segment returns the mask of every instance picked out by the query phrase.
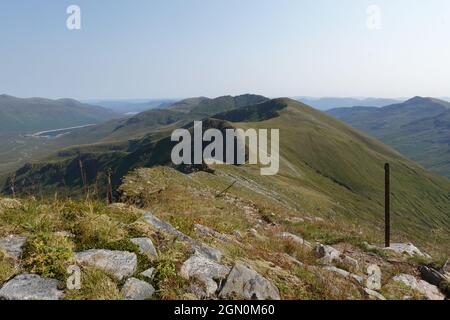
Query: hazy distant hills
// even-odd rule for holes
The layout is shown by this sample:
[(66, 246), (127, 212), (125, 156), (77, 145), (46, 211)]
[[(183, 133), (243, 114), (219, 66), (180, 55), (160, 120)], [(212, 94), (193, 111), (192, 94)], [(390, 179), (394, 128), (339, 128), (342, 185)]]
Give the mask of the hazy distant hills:
[[(245, 106), (221, 113), (206, 120), (208, 126), (220, 129), (234, 127), (245, 128), (280, 129), (280, 173), (264, 180), (260, 175), (258, 167), (246, 166), (219, 168), (224, 173), (248, 183), (255, 183), (255, 188), (264, 188), (272, 191), (280, 202), (287, 201), (293, 205), (310, 211), (353, 220), (382, 227), (384, 163), (389, 161), (392, 167), (393, 203), (395, 210), (395, 231), (407, 232), (418, 240), (428, 239), (431, 230), (442, 228), (447, 232), (450, 225), (450, 181), (427, 171), (412, 161), (405, 158), (393, 149), (324, 113), (291, 99), (273, 99), (251, 106)], [(106, 182), (106, 172), (112, 170), (114, 186), (119, 185), (122, 178), (132, 169), (160, 165), (171, 165), (170, 154), (173, 144), (170, 140), (171, 131), (179, 126), (190, 127), (183, 121), (176, 121), (166, 125), (158, 123), (141, 138), (128, 141), (102, 142), (64, 149), (44, 161), (32, 162), (24, 166), (16, 172), (16, 188), (24, 193), (55, 194), (64, 195), (83, 192), (83, 182), (78, 161), (82, 161), (87, 183), (92, 190), (102, 190)], [(131, 127), (140, 128), (130, 117), (117, 132), (131, 132)], [(8, 182), (3, 190), (8, 193)], [(202, 105), (200, 98), (196, 105)]]
[(72, 99), (67, 99), (53, 100), (41, 98), (21, 98), (5, 95), (0, 95), (0, 134), (5, 134), (18, 133), (22, 134), (27, 133), (32, 133), (36, 131), (56, 129), (98, 123), (115, 118), (120, 116), (112, 111), (101, 107), (85, 104)]
[(101, 106), (122, 114), (139, 113), (150, 109), (159, 108), (163, 108), (168, 106), (177, 101), (176, 100), (170, 99), (98, 99), (94, 100), (86, 100), (82, 102), (90, 104)]
[(392, 146), (408, 157), (418, 162), (433, 171), (450, 177), (450, 103), (442, 100), (430, 98), (415, 97), (402, 103), (395, 104), (380, 108), (360, 107), (331, 109), (328, 113), (356, 128), (363, 130), (373, 136)]
[(325, 97), (321, 98), (303, 97), (296, 97), (295, 99), (306, 104), (323, 111), (336, 108), (345, 108), (357, 106), (381, 107), (393, 104), (402, 102), (404, 100), (397, 99), (375, 98), (360, 98), (342, 97), (344, 98), (336, 97)]

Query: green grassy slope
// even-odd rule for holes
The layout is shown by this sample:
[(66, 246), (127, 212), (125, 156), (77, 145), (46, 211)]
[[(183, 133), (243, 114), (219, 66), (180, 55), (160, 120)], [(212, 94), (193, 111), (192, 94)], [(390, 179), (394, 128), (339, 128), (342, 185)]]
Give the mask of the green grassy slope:
[(52, 100), (48, 99), (38, 98), (23, 99), (5, 95), (0, 95), (0, 133), (33, 133), (37, 131), (56, 129), (81, 125), (92, 124), (99, 123), (110, 119), (119, 117), (119, 115), (110, 110), (100, 107), (81, 103), (75, 100), (69, 99)]
[(442, 175), (450, 177), (450, 103), (436, 99), (415, 97), (401, 104), (397, 104), (381, 108), (374, 108), (360, 107), (328, 110), (328, 113), (356, 128), (360, 129), (379, 139), (413, 160), (418, 162), (427, 168)]

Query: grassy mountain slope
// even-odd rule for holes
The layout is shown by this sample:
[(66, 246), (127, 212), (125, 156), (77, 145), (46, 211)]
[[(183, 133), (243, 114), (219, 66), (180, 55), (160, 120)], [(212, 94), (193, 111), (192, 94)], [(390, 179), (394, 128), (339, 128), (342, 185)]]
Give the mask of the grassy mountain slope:
[(401, 104), (397, 104), (381, 108), (368, 108), (360, 107), (328, 110), (328, 113), (358, 129), (362, 130), (390, 145), (411, 159), (418, 162), (427, 168), (440, 174), (450, 177), (450, 147), (449, 143), (450, 121), (450, 103), (437, 99), (416, 97)]
[[(269, 197), (282, 205), (336, 220), (363, 225), (381, 237), (383, 210), (383, 166), (386, 161), (392, 165), (393, 216), (393, 230), (397, 238), (403, 238), (433, 246), (440, 246), (450, 239), (450, 181), (427, 171), (420, 166), (406, 159), (394, 150), (329, 116), (303, 104), (289, 99), (276, 99), (255, 106), (220, 114), (206, 124), (222, 129), (226, 127), (280, 129), (280, 173), (272, 177), (261, 177), (258, 166), (215, 166), (216, 174), (250, 187), (253, 192)], [(129, 143), (120, 150), (116, 150), (89, 146), (60, 153), (58, 157), (45, 162), (30, 164), (17, 171), (17, 188), (23, 192), (36, 194), (78, 190), (83, 191), (79, 162), (81, 158), (92, 195), (105, 184), (105, 172), (111, 167), (115, 186), (119, 185), (122, 178), (132, 169), (170, 163), (170, 151), (173, 143), (160, 132)]]
[(0, 95), (0, 133), (33, 133), (37, 131), (55, 129), (82, 125), (99, 123), (119, 116), (112, 111), (101, 107), (81, 103), (75, 100), (70, 99), (50, 100), (51, 99), (35, 98), (23, 99), (5, 95)]

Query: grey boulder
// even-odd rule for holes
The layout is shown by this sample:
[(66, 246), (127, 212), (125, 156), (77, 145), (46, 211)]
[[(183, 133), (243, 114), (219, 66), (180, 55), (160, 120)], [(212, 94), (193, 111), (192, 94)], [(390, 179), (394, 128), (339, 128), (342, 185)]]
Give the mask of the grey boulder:
[(220, 282), (226, 278), (230, 271), (230, 268), (222, 265), (199, 254), (197, 254), (192, 256), (187, 260), (184, 263), (181, 268), (180, 273), (181, 276), (186, 279), (195, 279), (202, 283), (204, 286), (207, 296), (211, 296), (215, 294), (220, 286)]
[(23, 251), (23, 247), (28, 239), (25, 237), (18, 236), (12, 235), (7, 236), (7, 237), (0, 239), (0, 249), (4, 251), (5, 253), (13, 258), (18, 259), (21, 257)]
[(63, 291), (58, 289), (59, 281), (54, 279), (46, 279), (34, 274), (22, 274), (17, 276), (5, 284), (0, 291), (0, 299), (9, 300), (60, 300), (63, 296)]
[(88, 251), (80, 252), (75, 254), (75, 259), (78, 264), (85, 266), (98, 268), (114, 276), (118, 279), (121, 280), (134, 274), (137, 267), (137, 257), (135, 253), (123, 251), (113, 251), (101, 249), (93, 249)]
[(146, 300), (152, 298), (153, 294), (155, 293), (155, 289), (152, 285), (148, 283), (135, 278), (131, 278), (126, 281), (121, 291), (122, 295), (128, 300)]
[(140, 253), (146, 256), (151, 260), (157, 259), (158, 255), (156, 250), (151, 239), (147, 238), (134, 238), (130, 240), (132, 241), (131, 242), (138, 246), (139, 248)]
[(414, 276), (406, 274), (402, 274), (393, 278), (394, 281), (400, 282), (414, 290), (415, 290), (422, 294), (426, 299), (431, 300), (444, 300), (445, 298), (443, 294), (439, 290), (436, 286), (432, 285), (425, 281), (421, 280), (417, 280)]
[(240, 263), (236, 263), (228, 276), (224, 285), (218, 296), (223, 299), (236, 297), (254, 300), (281, 300), (278, 288), (268, 280), (252, 269)]

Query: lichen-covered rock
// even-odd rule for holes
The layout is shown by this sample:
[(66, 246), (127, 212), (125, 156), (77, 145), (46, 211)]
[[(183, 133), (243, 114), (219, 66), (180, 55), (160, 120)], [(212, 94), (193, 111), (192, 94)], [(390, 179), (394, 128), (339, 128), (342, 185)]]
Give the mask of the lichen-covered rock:
[(366, 287), (371, 290), (377, 291), (381, 289), (382, 273), (380, 268), (378, 265), (372, 264), (367, 269), (368, 277), (366, 283)]
[(206, 293), (209, 297), (215, 294), (219, 286), (220, 282), (226, 278), (231, 269), (201, 255), (197, 254), (190, 257), (182, 266), (180, 271), (180, 275), (186, 279), (196, 279), (204, 285)]
[(27, 239), (28, 238), (19, 236), (11, 235), (7, 236), (7, 237), (0, 239), (0, 249), (4, 251), (7, 255), (15, 259), (19, 259), (21, 256), (23, 251), (23, 247), (27, 240)]
[(423, 295), (429, 300), (444, 300), (445, 298), (443, 294), (439, 290), (436, 286), (432, 285), (425, 281), (421, 280), (417, 280), (414, 276), (406, 274), (402, 274), (393, 278), (394, 281), (400, 282), (412, 289), (417, 291)]
[(136, 244), (139, 248), (140, 253), (146, 256), (151, 260), (157, 259), (158, 255), (156, 250), (151, 239), (143, 237), (144, 238), (134, 238), (130, 240), (132, 243)]
[(121, 291), (122, 295), (128, 300), (146, 300), (151, 299), (155, 291), (154, 287), (148, 283), (135, 278), (129, 278), (124, 285)]
[(0, 299), (9, 300), (60, 300), (63, 296), (63, 291), (58, 289), (59, 281), (52, 279), (46, 279), (34, 274), (21, 274), (7, 282), (0, 290)]
[(220, 298), (231, 298), (236, 297), (248, 299), (266, 300), (280, 300), (279, 289), (268, 280), (252, 269), (240, 263), (236, 263), (228, 276), (224, 285), (219, 295)]
[(94, 267), (102, 270), (114, 276), (120, 280), (126, 277), (133, 275), (137, 267), (137, 257), (135, 253), (123, 251), (114, 251), (99, 249), (94, 249), (81, 252), (75, 254), (75, 259), (78, 264), (85, 266)]

